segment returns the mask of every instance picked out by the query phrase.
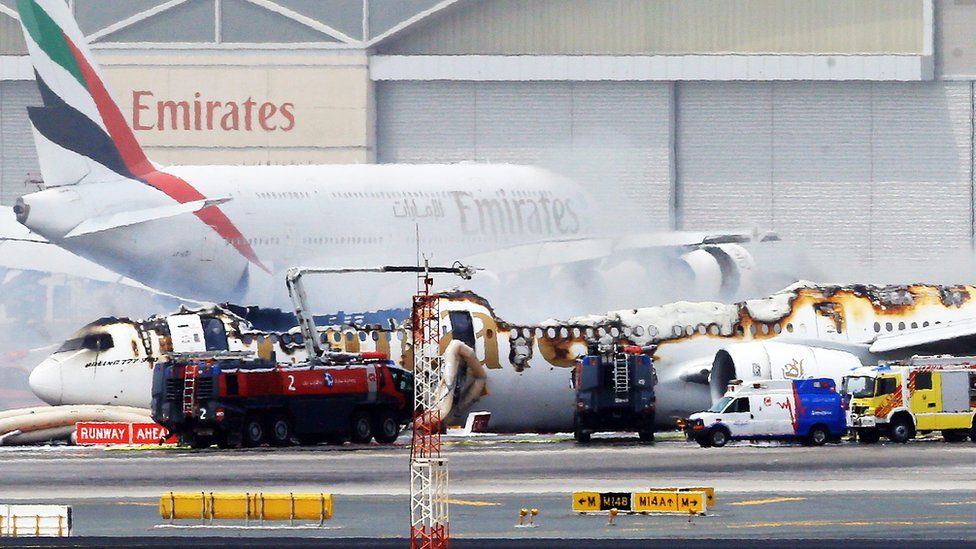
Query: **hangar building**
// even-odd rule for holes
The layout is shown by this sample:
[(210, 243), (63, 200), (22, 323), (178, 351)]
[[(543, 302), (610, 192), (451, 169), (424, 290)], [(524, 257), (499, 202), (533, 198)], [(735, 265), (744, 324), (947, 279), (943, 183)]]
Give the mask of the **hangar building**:
[[(138, 139), (153, 159), (162, 163), (508, 162), (537, 163), (561, 169), (609, 197), (631, 226), (701, 229), (757, 226), (812, 245), (814, 257), (830, 257), (840, 245), (868, 263), (881, 257), (917, 261), (931, 258), (931, 250), (974, 247), (974, 83), (976, 70), (976, 2), (954, 0), (462, 0), (72, 0), (74, 10)], [(0, 0), (0, 201), (6, 204), (31, 189), (27, 174), (38, 171), (24, 106), (40, 103), (11, 0)]]

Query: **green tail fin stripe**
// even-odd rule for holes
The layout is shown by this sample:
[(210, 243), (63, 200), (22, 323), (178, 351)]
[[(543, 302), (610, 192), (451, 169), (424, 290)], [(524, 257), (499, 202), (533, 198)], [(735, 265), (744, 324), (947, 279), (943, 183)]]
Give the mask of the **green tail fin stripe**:
[(39, 6), (32, 0), (18, 0), (17, 5), (21, 21), (31, 37), (46, 54), (56, 63), (61, 66), (74, 76), (85, 89), (87, 88), (82, 72), (70, 49), (66, 38), (62, 30), (54, 20)]

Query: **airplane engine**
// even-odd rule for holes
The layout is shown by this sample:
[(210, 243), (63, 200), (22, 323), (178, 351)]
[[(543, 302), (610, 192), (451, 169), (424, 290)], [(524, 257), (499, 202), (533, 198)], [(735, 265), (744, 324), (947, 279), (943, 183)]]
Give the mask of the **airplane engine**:
[(706, 296), (728, 298), (736, 295), (743, 289), (747, 290), (752, 286), (756, 265), (755, 260), (747, 249), (737, 244), (716, 244), (702, 246), (680, 256), (680, 269), (688, 273), (697, 290)]
[(715, 354), (709, 379), (710, 392), (713, 401), (720, 399), (727, 389), (728, 383), (735, 378), (745, 381), (775, 379), (797, 379), (821, 377), (829, 377), (840, 383), (841, 379), (850, 369), (863, 365), (855, 355), (848, 352), (801, 345), (771, 342), (750, 342), (730, 345)]

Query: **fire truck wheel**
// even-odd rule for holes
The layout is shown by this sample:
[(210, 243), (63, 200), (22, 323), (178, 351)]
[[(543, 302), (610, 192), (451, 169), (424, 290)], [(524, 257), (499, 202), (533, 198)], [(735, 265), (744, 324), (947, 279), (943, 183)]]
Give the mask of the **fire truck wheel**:
[(915, 436), (915, 430), (910, 420), (903, 416), (898, 416), (892, 420), (888, 437), (893, 442), (900, 443), (904, 443)]
[(270, 426), (270, 441), (273, 446), (287, 446), (291, 444), (292, 431), (290, 419), (283, 415), (277, 415), (272, 420)]
[(729, 439), (729, 434), (724, 428), (716, 427), (711, 430), (708, 435), (708, 441), (711, 447), (722, 447), (726, 445)]
[(373, 436), (373, 432), (371, 419), (368, 413), (364, 411), (357, 411), (352, 416), (350, 425), (351, 439), (354, 443), (368, 443)]
[(255, 416), (249, 416), (244, 422), (242, 435), (244, 447), (254, 447), (259, 446), (264, 442), (265, 434), (265, 429), (263, 423), (259, 417)]
[(822, 446), (829, 440), (829, 432), (823, 425), (816, 425), (809, 430), (807, 439), (807, 443), (812, 446)]
[(653, 430), (647, 431), (643, 430), (638, 432), (639, 440), (643, 442), (654, 442), (655, 438), (655, 433)]
[(388, 411), (382, 411), (377, 415), (374, 426), (374, 436), (377, 442), (386, 444), (394, 442), (398, 438), (400, 431), (400, 426), (393, 414)]

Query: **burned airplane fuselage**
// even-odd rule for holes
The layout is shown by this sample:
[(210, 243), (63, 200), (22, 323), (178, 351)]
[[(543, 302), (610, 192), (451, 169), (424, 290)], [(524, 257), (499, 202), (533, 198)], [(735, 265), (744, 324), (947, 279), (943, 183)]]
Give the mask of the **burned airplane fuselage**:
[[(707, 407), (732, 379), (764, 379), (821, 377), (839, 378), (852, 367), (886, 357), (963, 350), (976, 332), (976, 288), (965, 286), (910, 285), (902, 286), (831, 285), (799, 283), (770, 296), (738, 303), (683, 302), (531, 324), (512, 324), (501, 319), (486, 300), (470, 292), (439, 293), (443, 352), (454, 339), (472, 348), (485, 373), (474, 386), (463, 372), (457, 378), (454, 402), (473, 403), (466, 409), (444, 410), (448, 417), (460, 422), (468, 410), (491, 410), (493, 430), (563, 430), (571, 428), (575, 394), (570, 384), (571, 372), (590, 342), (606, 335), (624, 344), (655, 345), (654, 359), (658, 374), (657, 417), (661, 423)], [(50, 402), (149, 406), (151, 362), (175, 346), (171, 316), (140, 322), (110, 318), (87, 326), (72, 339), (77, 343), (55, 353), (32, 373), (31, 384), (38, 396)], [(258, 331), (240, 317), (220, 308), (179, 313), (199, 316), (203, 330), (222, 331), (219, 338), (202, 336), (208, 350), (251, 351), (289, 364), (306, 360), (298, 330), (273, 333)], [(346, 326), (322, 329), (320, 337), (333, 348), (347, 352), (381, 351), (406, 368), (413, 367), (412, 337), (408, 327)], [(98, 343), (98, 334), (110, 334), (111, 342)]]

